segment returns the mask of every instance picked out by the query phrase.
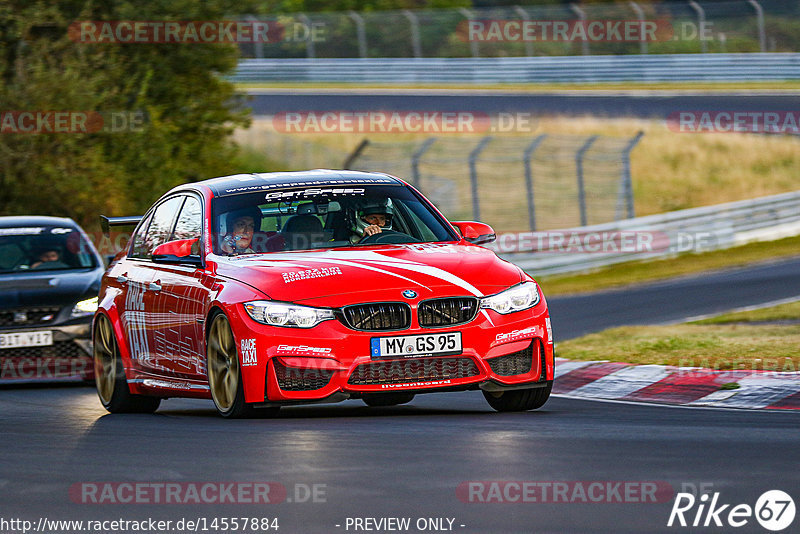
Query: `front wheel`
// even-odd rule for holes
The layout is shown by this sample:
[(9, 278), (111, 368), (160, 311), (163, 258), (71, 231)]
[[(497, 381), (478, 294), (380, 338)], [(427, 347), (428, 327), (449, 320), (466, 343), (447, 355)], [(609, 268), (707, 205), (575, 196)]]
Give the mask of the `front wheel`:
[(105, 315), (99, 315), (95, 323), (93, 341), (93, 352), (95, 379), (95, 383), (99, 398), (104, 407), (111, 413), (153, 413), (159, 406), (161, 398), (131, 394), (125, 375), (124, 368), (119, 353), (117, 341), (110, 321)]
[(553, 381), (548, 381), (546, 386), (535, 388), (514, 390), (498, 392), (483, 392), (485, 398), (491, 407), (498, 412), (528, 411), (542, 407), (548, 400), (552, 390)]
[(213, 317), (209, 331), (207, 347), (207, 366), (209, 387), (213, 401), (220, 415), (227, 418), (239, 418), (252, 415), (254, 409), (245, 403), (238, 354), (232, 331), (229, 322), (224, 314), (220, 313)]

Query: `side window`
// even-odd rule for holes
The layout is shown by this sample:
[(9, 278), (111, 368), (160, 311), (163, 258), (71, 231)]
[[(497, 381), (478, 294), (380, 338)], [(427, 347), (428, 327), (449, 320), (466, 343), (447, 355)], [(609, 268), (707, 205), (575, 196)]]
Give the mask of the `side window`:
[(140, 255), (135, 256), (140, 258), (149, 259), (154, 249), (159, 245), (167, 241), (172, 231), (176, 215), (186, 197), (184, 196), (173, 197), (159, 205), (154, 212), (142, 244), (140, 250)]
[[(408, 226), (410, 227), (406, 233), (427, 242), (436, 241), (437, 237), (429, 227), (422, 220), (415, 212), (410, 209), (403, 202), (397, 201), (396, 202), (398, 214), (404, 214), (409, 220)], [(400, 217), (395, 217), (394, 221), (397, 221), (398, 230), (402, 231), (403, 221)]]
[(141, 223), (135, 235), (131, 238), (132, 246), (129, 257), (134, 258), (144, 258), (145, 257), (144, 239), (152, 216), (149, 216)]
[(186, 198), (185, 202), (178, 217), (173, 234), (170, 240), (197, 239), (201, 238), (202, 222), (202, 211), (200, 201), (195, 197), (191, 196)]

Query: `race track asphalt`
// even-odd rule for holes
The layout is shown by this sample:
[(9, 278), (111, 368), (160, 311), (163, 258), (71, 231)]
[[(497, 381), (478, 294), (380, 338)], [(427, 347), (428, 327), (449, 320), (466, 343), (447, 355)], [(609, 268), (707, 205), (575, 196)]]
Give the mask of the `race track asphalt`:
[[(680, 322), (687, 318), (724, 312), (732, 309), (759, 305), (793, 297), (800, 297), (800, 255), (782, 260), (770, 261), (747, 267), (700, 274), (609, 291), (586, 294), (548, 298), (555, 339), (566, 339), (616, 326), (637, 324), (646, 325)], [(545, 281), (541, 287), (547, 297), (547, 285)]]
[[(281, 533), (369, 532), (346, 527), (348, 518), (411, 517), (413, 533), (418, 518), (451, 518), (454, 532), (678, 532), (691, 530), (667, 526), (675, 492), (703, 486), (709, 493), (720, 492), (719, 504), (754, 504), (761, 493), (780, 488), (800, 503), (800, 472), (796, 469), (800, 421), (798, 413), (681, 408), (588, 401), (554, 397), (539, 411), (513, 414), (494, 414), (478, 392), (418, 396), (410, 405), (388, 408), (367, 408), (359, 400), (329, 405), (284, 408), (275, 419), (228, 421), (217, 418), (210, 401), (166, 400), (156, 415), (106, 415), (91, 387), (38, 387), (0, 388), (0, 519), (140, 520), (150, 518), (168, 520), (234, 517), (278, 517)], [(687, 316), (800, 294), (798, 275), (799, 258), (766, 265), (588, 296), (550, 299), (556, 335), (563, 338), (625, 322), (668, 322)], [(287, 501), (268, 504), (93, 504), (84, 502), (81, 483), (182, 483), (275, 482), (287, 489)], [(473, 503), (456, 489), (471, 481), (518, 481), (544, 483), (602, 482), (604, 489), (619, 482), (655, 482), (669, 491), (655, 503), (618, 502), (613, 491), (608, 494), (613, 502), (586, 503), (573, 487), (565, 502)], [(319, 502), (297, 502), (316, 484)], [(736, 532), (764, 532), (753, 518)]]
[(479, 112), (494, 114), (502, 112), (532, 113), (538, 116), (553, 115), (592, 115), (612, 117), (628, 117), (664, 119), (672, 113), (684, 111), (767, 112), (791, 111), (800, 108), (800, 93), (746, 93), (719, 94), (703, 92), (625, 92), (581, 91), (550, 93), (518, 93), (507, 91), (410, 90), (382, 89), (357, 90), (351, 89), (332, 90), (262, 89), (248, 91), (250, 98), (249, 106), (255, 115), (273, 115), (283, 112), (322, 111), (404, 111)]

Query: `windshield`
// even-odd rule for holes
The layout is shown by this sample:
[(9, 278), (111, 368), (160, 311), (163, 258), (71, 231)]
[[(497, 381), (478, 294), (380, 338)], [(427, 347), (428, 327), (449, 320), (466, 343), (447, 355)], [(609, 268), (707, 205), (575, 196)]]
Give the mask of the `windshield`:
[(97, 267), (95, 257), (86, 241), (77, 229), (69, 227), (47, 226), (27, 226), (23, 227), (0, 228), (0, 274), (28, 271), (34, 272), (75, 269), (87, 269)]
[(216, 228), (215, 252), (222, 254), (242, 254), (370, 245), (451, 241), (455, 239), (440, 217), (408, 188), (401, 185), (336, 184), (330, 187), (298, 187), (218, 198), (214, 200), (213, 211)]

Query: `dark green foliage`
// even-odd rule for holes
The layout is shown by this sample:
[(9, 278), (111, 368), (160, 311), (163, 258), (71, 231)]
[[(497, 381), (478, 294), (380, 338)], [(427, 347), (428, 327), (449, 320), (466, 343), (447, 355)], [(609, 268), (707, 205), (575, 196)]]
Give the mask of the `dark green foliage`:
[(246, 5), (240, 2), (165, 0), (145, 2), (128, 1), (26, 0), (3, 0), (0, 4), (0, 111), (66, 111), (143, 112), (147, 118), (142, 127), (132, 132), (116, 133), (0, 134), (0, 215), (31, 213), (70, 216), (93, 229), (99, 213), (116, 215), (141, 213), (159, 196), (177, 184), (240, 171), (237, 167), (238, 149), (229, 141), (229, 133), (250, 121), (247, 112), (240, 109), (233, 86), (221, 77), (235, 69), (239, 53), (235, 44), (90, 44), (75, 42), (68, 37), (68, 26), (74, 21), (161, 20), (218, 20)]

